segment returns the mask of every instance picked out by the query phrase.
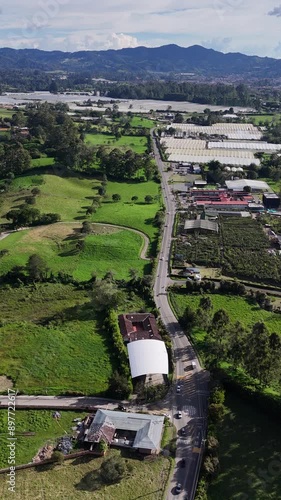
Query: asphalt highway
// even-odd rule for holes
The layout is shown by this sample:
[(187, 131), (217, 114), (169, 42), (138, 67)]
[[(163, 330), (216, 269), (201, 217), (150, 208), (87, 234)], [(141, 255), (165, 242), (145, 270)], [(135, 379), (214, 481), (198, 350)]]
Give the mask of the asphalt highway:
[[(156, 305), (159, 310), (162, 320), (172, 338), (175, 364), (174, 383), (171, 405), (171, 416), (178, 433), (176, 459), (176, 463), (168, 490), (167, 500), (177, 498), (181, 500), (193, 500), (195, 493), (204, 449), (206, 432), (209, 376), (208, 372), (202, 370), (194, 349), (176, 319), (168, 301), (167, 290), (170, 283), (169, 274), (169, 259), (171, 246), (173, 226), (176, 213), (176, 204), (169, 182), (169, 174), (166, 170), (165, 165), (162, 161), (154, 137), (153, 139), (154, 154), (162, 179), (161, 186), (166, 209), (166, 214), (162, 242), (154, 287), (154, 297)], [(181, 493), (176, 492), (176, 486), (179, 482), (181, 486)], [(182, 466), (182, 459), (185, 459), (185, 467)], [(179, 419), (179, 410), (182, 414)]]

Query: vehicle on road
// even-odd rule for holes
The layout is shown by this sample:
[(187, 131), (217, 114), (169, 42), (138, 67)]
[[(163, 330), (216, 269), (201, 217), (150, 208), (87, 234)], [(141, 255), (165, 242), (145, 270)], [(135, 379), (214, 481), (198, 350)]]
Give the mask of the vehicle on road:
[(179, 410), (177, 413), (177, 418), (180, 419), (182, 418), (182, 412)]
[(181, 434), (182, 436), (186, 436), (186, 431), (184, 427), (181, 429)]
[(182, 487), (181, 483), (177, 483), (175, 490), (175, 491), (178, 495), (182, 490)]
[(121, 411), (126, 412), (126, 407), (124, 405), (120, 404), (118, 404), (118, 410)]
[(186, 460), (184, 458), (180, 461), (180, 465), (183, 469), (184, 468), (186, 464)]
[(181, 389), (180, 385), (178, 384), (176, 388), (176, 392), (179, 393), (180, 393), (180, 389)]

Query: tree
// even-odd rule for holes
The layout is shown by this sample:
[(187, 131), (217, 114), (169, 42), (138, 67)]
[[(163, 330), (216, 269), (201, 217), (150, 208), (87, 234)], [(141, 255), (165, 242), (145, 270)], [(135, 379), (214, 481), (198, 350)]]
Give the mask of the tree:
[(82, 224), (82, 227), (81, 232), (86, 234), (90, 234), (92, 231), (92, 226), (88, 221), (84, 221)]
[(138, 202), (138, 196), (132, 196), (131, 200), (134, 204), (137, 200)]
[(212, 301), (211, 301), (210, 297), (203, 297), (200, 299), (199, 306), (199, 307), (203, 309), (205, 311), (210, 311), (213, 307)]
[(121, 200), (121, 198), (120, 194), (113, 194), (112, 196), (112, 200), (115, 202), (117, 202)]
[(126, 375), (122, 375), (117, 371), (115, 371), (110, 379), (109, 383), (110, 387), (110, 391), (114, 397), (118, 398), (119, 399), (127, 398), (130, 394), (132, 388)]
[(270, 366), (271, 360), (270, 339), (268, 330), (263, 322), (258, 322), (253, 327), (251, 333), (247, 337), (245, 353), (244, 366), (247, 373), (254, 379), (258, 379), (260, 384), (264, 386), (270, 382), (271, 378), (271, 373)]
[(118, 456), (113, 456), (107, 460), (102, 463), (100, 470), (100, 476), (105, 484), (113, 484), (121, 481), (121, 479), (125, 476), (126, 472), (126, 465), (125, 460)]
[(7, 220), (11, 220), (14, 227), (16, 228), (18, 227), (29, 226), (39, 222), (40, 218), (40, 211), (37, 209), (30, 207), (26, 204), (22, 209), (18, 210), (15, 209), (8, 212), (6, 215)]
[(145, 203), (148, 204), (152, 204), (153, 202), (153, 196), (149, 195), (146, 195), (145, 198)]
[(115, 309), (124, 301), (124, 293), (119, 290), (115, 283), (105, 280), (97, 280), (93, 286), (92, 297), (92, 301), (94, 306), (96, 310), (101, 311), (106, 310), (110, 308)]
[(40, 255), (34, 254), (33, 254), (29, 257), (26, 268), (27, 269), (30, 280), (35, 281), (41, 281), (46, 277), (48, 270), (48, 268), (45, 262)]

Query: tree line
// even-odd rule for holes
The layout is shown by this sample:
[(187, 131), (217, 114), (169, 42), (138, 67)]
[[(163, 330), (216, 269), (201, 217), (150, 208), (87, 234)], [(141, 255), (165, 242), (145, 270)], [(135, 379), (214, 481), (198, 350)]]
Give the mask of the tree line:
[(188, 82), (179, 82), (171, 81), (169, 82), (157, 81), (147, 82), (139, 84), (132, 84), (120, 83), (110, 86), (108, 95), (113, 98), (136, 99), (151, 99), (171, 101), (187, 101), (205, 104), (233, 106), (246, 106), (253, 105), (253, 98), (248, 87), (243, 84), (236, 85), (216, 84), (208, 84)]
[(206, 296), (201, 297), (198, 309), (195, 311), (189, 306), (186, 307), (181, 319), (185, 327), (193, 328), (196, 326), (207, 333), (205, 341), (205, 357), (209, 367), (214, 368), (219, 367), (221, 362), (227, 361), (236, 369), (241, 368), (252, 380), (257, 381), (263, 388), (272, 384), (280, 384), (281, 380), (281, 368), (280, 364), (281, 348), (281, 340), (278, 333), (270, 333), (263, 322), (256, 322), (250, 330), (244, 327), (240, 321), (232, 323), (227, 312), (223, 308), (213, 313), (213, 305), (211, 299)]

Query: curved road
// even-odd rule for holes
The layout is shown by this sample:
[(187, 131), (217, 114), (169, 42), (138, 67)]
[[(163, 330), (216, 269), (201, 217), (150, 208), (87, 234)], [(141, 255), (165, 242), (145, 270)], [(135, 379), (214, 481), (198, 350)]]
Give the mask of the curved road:
[[(162, 320), (170, 335), (173, 343), (175, 367), (171, 414), (173, 422), (178, 432), (176, 463), (167, 494), (167, 500), (176, 498), (190, 500), (194, 499), (204, 447), (206, 430), (208, 397), (209, 374), (201, 368), (199, 361), (193, 348), (174, 315), (168, 300), (167, 290), (170, 282), (169, 275), (169, 259), (172, 237), (173, 225), (176, 212), (176, 204), (168, 182), (169, 176), (162, 161), (152, 132), (153, 147), (156, 161), (162, 178), (161, 186), (166, 207), (166, 216), (161, 248), (154, 288), (154, 298)], [(176, 494), (175, 487), (178, 482), (183, 486), (180, 494)], [(185, 467), (180, 467), (182, 458), (185, 458), (186, 463)], [(182, 417), (178, 418), (179, 409), (182, 413)]]

